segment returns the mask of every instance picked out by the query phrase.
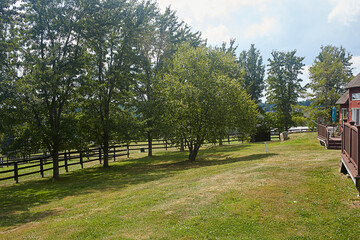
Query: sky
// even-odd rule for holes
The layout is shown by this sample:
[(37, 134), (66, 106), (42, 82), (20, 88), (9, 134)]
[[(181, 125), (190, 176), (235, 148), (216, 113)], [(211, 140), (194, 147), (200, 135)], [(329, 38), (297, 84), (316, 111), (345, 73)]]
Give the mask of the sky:
[(260, 52), (266, 65), (273, 50), (288, 51), (297, 50), (297, 56), (304, 57), (304, 73), (301, 77), (304, 85), (309, 82), (308, 75), (308, 70), (319, 53), (321, 46), (332, 45), (344, 48), (353, 55), (353, 74), (357, 75), (360, 71), (360, 0), (220, 0), (157, 0), (158, 6), (163, 10), (169, 6), (176, 12), (179, 18), (192, 27), (194, 32), (198, 31), (202, 32), (202, 37), (207, 39), (208, 44), (213, 46), (220, 45), (224, 42), (228, 43), (230, 39), (235, 38), (238, 46), (238, 54), (243, 50), (248, 50), (253, 43)]

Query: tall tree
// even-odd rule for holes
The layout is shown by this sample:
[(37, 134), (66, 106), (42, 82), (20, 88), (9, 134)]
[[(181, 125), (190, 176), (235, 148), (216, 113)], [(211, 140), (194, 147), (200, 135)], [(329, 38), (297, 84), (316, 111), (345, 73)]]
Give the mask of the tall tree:
[(172, 66), (169, 72), (158, 84), (158, 96), (164, 110), (162, 116), (162, 120), (172, 127), (174, 135), (179, 143), (183, 138), (189, 150), (189, 161), (195, 161), (198, 152), (204, 141), (215, 142), (226, 134), (231, 130), (242, 128), (241, 130), (250, 132), (255, 129), (257, 115), (256, 104), (252, 101), (247, 93), (235, 79), (230, 77), (234, 71), (238, 71), (238, 67), (233, 58), (230, 54), (226, 54), (221, 51), (202, 47), (194, 48), (188, 45), (185, 45), (175, 54)]
[(292, 123), (292, 105), (295, 105), (302, 90), (300, 83), (302, 80), (297, 76), (302, 73), (303, 61), (304, 57), (296, 57), (296, 50), (287, 52), (272, 51), (272, 59), (269, 59), (269, 65), (267, 83), (267, 91), (266, 95), (268, 104), (275, 104), (274, 109), (276, 111), (277, 121), (281, 130), (287, 131)]
[(15, 9), (14, 1), (4, 0), (0, 2), (0, 116), (1, 114), (0, 123), (0, 135), (6, 131), (6, 121), (13, 121), (9, 117), (12, 115), (11, 112), (14, 111), (13, 107), (8, 101), (15, 93), (12, 83), (18, 78), (17, 73), (17, 66), (19, 62), (18, 55), (18, 44), (19, 40), (17, 16)]
[(138, 7), (138, 12), (144, 22), (143, 28), (138, 35), (137, 49), (139, 57), (136, 64), (139, 71), (137, 77), (137, 84), (133, 85), (135, 94), (134, 103), (142, 122), (144, 123), (144, 128), (147, 133), (148, 147), (148, 156), (152, 156), (152, 140), (159, 132), (161, 124), (158, 120), (156, 112), (156, 104), (154, 100), (154, 87), (157, 81), (162, 78), (163, 74), (166, 69), (170, 59), (181, 43), (189, 41), (191, 45), (196, 46), (202, 42), (199, 33), (192, 33), (190, 27), (179, 20), (174, 11), (167, 8), (164, 13), (160, 13), (153, 3), (145, 2), (146, 3)]
[(350, 80), (352, 76), (351, 59), (352, 55), (346, 51), (343, 47), (336, 47), (331, 45), (321, 46), (321, 51), (310, 68), (310, 75), (311, 83), (309, 84), (313, 94), (313, 102), (312, 106), (317, 109), (317, 114), (314, 115), (331, 119), (331, 110), (335, 103), (344, 92), (344, 87)]
[(263, 63), (263, 59), (261, 55), (260, 56), (260, 51), (256, 49), (254, 44), (251, 44), (250, 50), (241, 52), (238, 60), (239, 66), (244, 70), (245, 74), (243, 78), (243, 83), (244, 87), (250, 95), (253, 100), (257, 103), (259, 103), (260, 99), (263, 95), (262, 92), (265, 87), (264, 78), (265, 70), (265, 66)]
[(83, 97), (81, 110), (82, 118), (82, 124), (85, 130), (88, 139), (100, 145), (103, 153), (103, 166), (108, 168), (109, 150), (110, 143), (116, 140), (121, 141), (127, 140), (128, 136), (127, 131), (132, 121), (131, 112), (127, 110), (125, 105), (127, 101), (129, 86), (132, 82), (134, 69), (131, 67), (134, 63), (134, 56), (132, 50), (134, 45), (136, 31), (142, 27), (142, 20), (135, 14), (137, 6), (135, 2), (128, 2), (124, 0), (93, 0), (84, 2), (84, 10), (86, 14), (85, 20), (84, 33), (88, 55), (90, 61), (88, 66), (87, 79), (82, 84), (82, 93)]
[(74, 117), (75, 113), (74, 97), (77, 93), (79, 79), (82, 72), (82, 58), (83, 52), (80, 46), (82, 41), (80, 33), (81, 29), (81, 16), (77, 9), (78, 4), (77, 0), (64, 1), (60, 0), (46, 0), (42, 1), (26, 0), (21, 3), (23, 17), (23, 40), (21, 48), (23, 63), (21, 67), (22, 75), (20, 79), (14, 83), (17, 93), (16, 97), (12, 101), (18, 112), (18, 118), (22, 124), (13, 125), (15, 136), (25, 146), (31, 145), (32, 150), (41, 148), (49, 150), (53, 160), (53, 178), (59, 178), (59, 151), (65, 149), (71, 145), (75, 131)]

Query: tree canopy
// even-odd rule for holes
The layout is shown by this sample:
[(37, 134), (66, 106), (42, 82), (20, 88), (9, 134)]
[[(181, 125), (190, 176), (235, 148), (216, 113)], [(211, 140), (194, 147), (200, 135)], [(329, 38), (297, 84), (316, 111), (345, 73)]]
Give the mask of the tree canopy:
[(226, 134), (231, 130), (237, 129), (243, 131), (247, 131), (251, 132), (255, 127), (257, 114), (256, 105), (237, 81), (229, 76), (229, 72), (233, 73), (239, 71), (239, 69), (232, 56), (221, 51), (203, 47), (194, 48), (188, 45), (185, 45), (175, 54), (173, 62), (168, 74), (159, 83), (159, 91), (158, 95), (165, 104), (162, 120), (172, 126), (174, 130), (174, 137), (180, 141), (184, 139), (186, 145), (189, 149), (189, 161), (195, 161), (199, 149), (205, 141), (210, 142), (215, 142)]
[(260, 99), (263, 95), (262, 92), (265, 87), (264, 79), (265, 71), (265, 65), (263, 64), (263, 60), (259, 50), (256, 49), (253, 43), (248, 51), (242, 51), (238, 59), (239, 66), (243, 69), (245, 74), (243, 79), (243, 85), (252, 98), (256, 103), (260, 103)]
[(300, 83), (302, 80), (298, 76), (301, 72), (303, 65), (303, 57), (296, 57), (296, 50), (287, 52), (272, 51), (272, 59), (269, 59), (269, 65), (267, 83), (267, 102), (270, 104), (275, 104), (274, 109), (276, 112), (276, 116), (277, 124), (279, 129), (287, 131), (292, 122), (292, 106), (296, 104), (299, 96), (302, 90)]
[(311, 80), (310, 87), (313, 93), (313, 104), (312, 104), (316, 111), (315, 117), (321, 116), (330, 120), (332, 107), (334, 107), (336, 102), (344, 92), (345, 85), (351, 80), (352, 76), (351, 59), (352, 55), (346, 51), (343, 47), (336, 47), (331, 45), (321, 46), (321, 51), (310, 68), (310, 78)]

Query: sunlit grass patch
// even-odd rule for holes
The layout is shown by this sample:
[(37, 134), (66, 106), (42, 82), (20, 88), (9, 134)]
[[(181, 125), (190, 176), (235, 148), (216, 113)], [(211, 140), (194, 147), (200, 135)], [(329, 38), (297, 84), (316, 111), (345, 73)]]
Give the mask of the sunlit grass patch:
[(202, 149), (197, 162), (187, 162), (187, 152), (169, 151), (157, 152), (155, 157), (149, 158), (142, 155), (112, 163), (108, 169), (97, 166), (64, 174), (60, 180), (55, 182), (50, 179), (33, 180), (0, 188), (0, 238), (9, 239), (56, 239), (59, 235), (63, 239), (356, 239), (360, 233), (357, 223), (360, 219), (360, 201), (352, 181), (338, 172), (340, 152), (325, 149), (317, 142), (315, 133), (291, 134), (288, 142), (269, 142), (267, 155), (263, 143), (216, 146)]

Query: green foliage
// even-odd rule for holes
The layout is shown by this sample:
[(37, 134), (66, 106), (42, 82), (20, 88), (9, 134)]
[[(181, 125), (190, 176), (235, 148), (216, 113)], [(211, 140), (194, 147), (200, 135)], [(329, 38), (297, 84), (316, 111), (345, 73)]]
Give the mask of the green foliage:
[(13, 97), (16, 93), (12, 83), (18, 78), (16, 69), (19, 59), (18, 53), (19, 41), (18, 36), (17, 19), (17, 15), (13, 8), (14, 1), (4, 0), (0, 2), (0, 117), (0, 133), (5, 133), (7, 125), (14, 122), (12, 115), (14, 111), (14, 109), (9, 102), (9, 99)]
[(297, 77), (301, 72), (303, 65), (303, 57), (296, 57), (296, 50), (289, 52), (272, 51), (272, 59), (269, 59), (269, 65), (267, 83), (267, 102), (271, 104), (275, 104), (274, 108), (280, 131), (286, 130), (291, 127), (292, 121), (292, 106), (297, 104), (297, 100), (302, 90), (300, 83), (302, 80)]
[(137, 69), (136, 82), (133, 86), (133, 91), (134, 97), (132, 100), (132, 104), (135, 108), (140, 121), (143, 123), (142, 131), (147, 133), (148, 145), (148, 155), (152, 156), (152, 139), (161, 135), (164, 136), (164, 126), (158, 116), (158, 107), (155, 102), (154, 87), (168, 70), (173, 55), (177, 50), (180, 44), (186, 42), (193, 46), (197, 46), (203, 43), (199, 33), (192, 33), (190, 27), (177, 19), (174, 11), (167, 8), (164, 13), (160, 13), (155, 4), (148, 2), (145, 4), (140, 4), (136, 12), (137, 18), (141, 20), (141, 25), (138, 26), (136, 44), (136, 52), (137, 58), (134, 63)]
[(103, 162), (104, 166), (108, 166), (108, 153), (111, 142), (116, 141), (123, 142), (130, 139), (129, 134), (134, 131), (135, 119), (125, 103), (130, 96), (129, 89), (134, 80), (131, 73), (133, 69), (131, 66), (135, 60), (135, 55), (131, 49), (135, 46), (137, 27), (142, 23), (136, 23), (138, 20), (136, 13), (138, 6), (124, 1), (112, 1), (114, 0), (102, 1), (95, 0), (83, 3), (84, 13), (84, 28), (83, 33), (85, 40), (84, 44), (88, 50), (87, 53), (87, 71), (86, 78), (81, 84), (81, 97), (80, 120), (84, 143), (92, 142), (102, 147), (104, 155)]
[(198, 151), (205, 140), (209, 142), (215, 142), (220, 138), (225, 136), (229, 130), (237, 129), (241, 132), (252, 132), (255, 128), (257, 113), (256, 106), (239, 84), (236, 79), (230, 77), (240, 71), (232, 56), (221, 51), (211, 49), (204, 47), (193, 48), (188, 45), (183, 45), (174, 57), (171, 69), (159, 83), (158, 88), (159, 101), (163, 103), (164, 111), (162, 117), (163, 121), (173, 128), (174, 137), (179, 141), (184, 139), (190, 151), (189, 160), (194, 161)]
[(263, 60), (259, 50), (256, 49), (254, 44), (251, 44), (250, 50), (246, 51), (242, 51), (240, 55), (238, 60), (239, 66), (243, 69), (245, 74), (243, 78), (243, 85), (244, 87), (250, 95), (253, 100), (257, 103), (259, 103), (261, 97), (263, 96), (262, 93), (265, 87), (264, 80), (265, 69), (265, 65), (263, 64)]
[(313, 115), (315, 117), (321, 116), (331, 121), (331, 110), (337, 101), (344, 92), (344, 87), (350, 80), (352, 76), (351, 59), (353, 56), (342, 47), (339, 48), (331, 45), (321, 46), (321, 51), (310, 68), (310, 76), (311, 82), (309, 86), (313, 92), (313, 103), (314, 111), (319, 112)]
[(11, 117), (16, 120), (6, 127), (10, 137), (14, 137), (14, 146), (8, 146), (26, 153), (32, 152), (41, 149), (48, 149), (54, 160), (54, 177), (58, 177), (58, 165), (57, 160), (59, 151), (76, 145), (74, 135), (76, 131), (76, 125), (74, 120), (76, 105), (73, 98), (76, 96), (84, 64), (83, 58), (84, 52), (80, 45), (81, 41), (80, 27), (81, 13), (75, 10), (79, 1), (61, 1), (49, 0), (47, 1), (23, 1), (19, 11), (23, 17), (16, 27), (21, 31), (21, 38), (19, 49), (21, 60), (21, 68), (16, 68), (21, 77), (12, 79), (12, 85), (14, 92), (6, 102), (6, 106), (12, 110)]
[(292, 120), (293, 126), (297, 127), (300, 126), (308, 126), (308, 122), (309, 120), (305, 115), (306, 112), (308, 108), (304, 106), (299, 105), (295, 105), (291, 107), (293, 108), (292, 110), (293, 114), (292, 115)]

